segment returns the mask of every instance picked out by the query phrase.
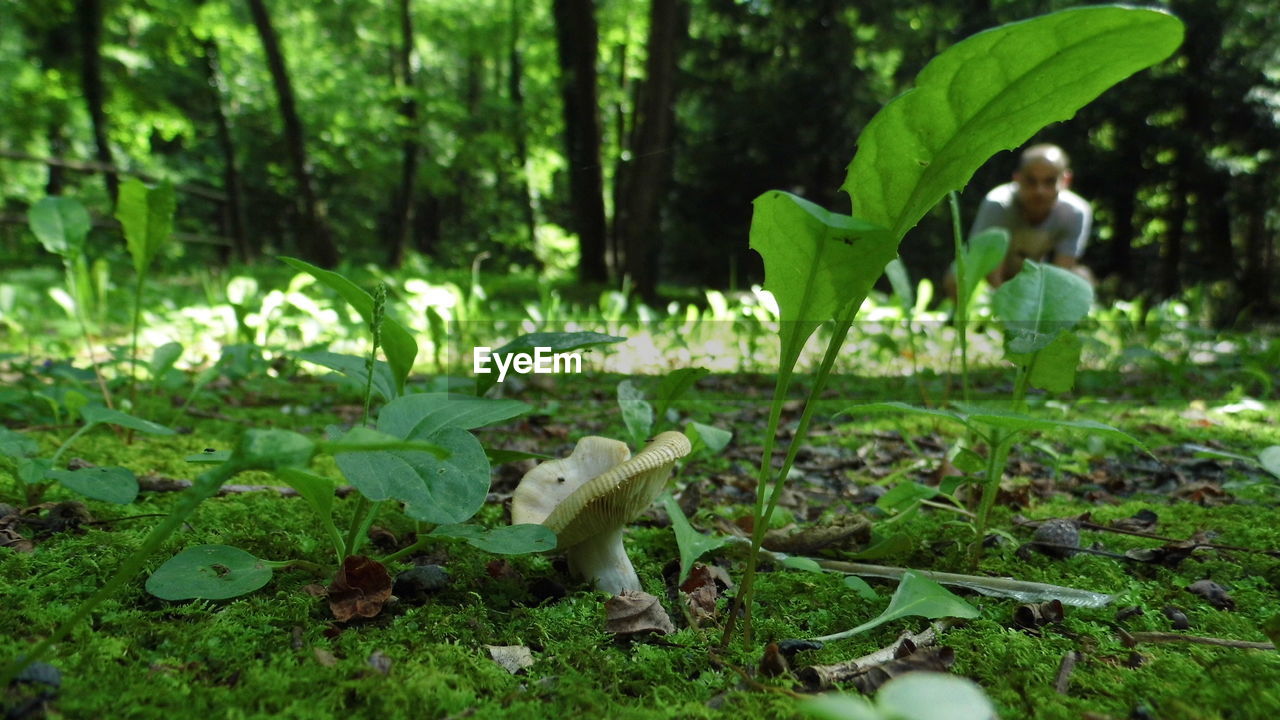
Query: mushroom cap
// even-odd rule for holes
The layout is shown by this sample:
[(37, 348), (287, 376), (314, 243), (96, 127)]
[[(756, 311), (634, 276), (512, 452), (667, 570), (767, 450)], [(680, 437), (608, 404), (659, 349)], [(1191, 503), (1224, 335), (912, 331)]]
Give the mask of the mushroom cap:
[[(559, 548), (567, 549), (592, 537), (621, 527), (642, 513), (663, 490), (676, 461), (691, 452), (691, 445), (685, 434), (669, 431), (660, 434), (632, 458), (626, 460), (624, 444), (602, 438), (583, 438), (568, 459), (543, 463), (527, 474), (513, 496), (513, 522), (539, 522), (557, 534)], [(552, 505), (550, 489), (561, 490), (570, 483), (569, 474), (557, 475), (562, 470), (579, 469), (583, 475), (598, 467), (604, 453), (605, 442), (622, 445), (621, 462), (605, 467), (596, 475), (579, 480), (576, 488), (560, 493)], [(585, 449), (587, 454), (574, 463), (570, 463), (588, 440), (594, 441)], [(539, 470), (554, 463), (565, 463), (553, 466), (550, 476)], [(539, 519), (533, 519), (547, 507), (552, 508)], [(528, 493), (521, 493), (532, 479)], [(557, 477), (565, 477), (565, 483), (557, 482)], [(561, 487), (548, 487), (548, 476), (552, 485)]]
[(624, 442), (597, 436), (587, 436), (580, 439), (571, 454), (566, 458), (544, 461), (526, 473), (512, 495), (512, 524), (542, 524), (561, 502), (585, 484), (626, 461), (630, 456), (630, 451)]

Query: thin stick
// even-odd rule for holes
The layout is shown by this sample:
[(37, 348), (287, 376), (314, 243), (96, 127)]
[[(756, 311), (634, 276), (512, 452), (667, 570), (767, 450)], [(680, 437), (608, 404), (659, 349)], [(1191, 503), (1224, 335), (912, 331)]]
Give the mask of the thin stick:
[(903, 643), (909, 641), (917, 648), (933, 645), (938, 640), (934, 626), (916, 634), (905, 632), (891, 644), (861, 657), (829, 665), (817, 665), (801, 668), (796, 675), (810, 690), (823, 690), (831, 687), (865, 671), (869, 668), (896, 659)]
[(1122, 638), (1126, 645), (1135, 644), (1142, 642), (1153, 643), (1186, 642), (1190, 643), (1233, 648), (1267, 650), (1277, 650), (1276, 644), (1271, 643), (1253, 642), (1203, 636), (1185, 635), (1177, 633), (1163, 632), (1134, 632), (1122, 634)]

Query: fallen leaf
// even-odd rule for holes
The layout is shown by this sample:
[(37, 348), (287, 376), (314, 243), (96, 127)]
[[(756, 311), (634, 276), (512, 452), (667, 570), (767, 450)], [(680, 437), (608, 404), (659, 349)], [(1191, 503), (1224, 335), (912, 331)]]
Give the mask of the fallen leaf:
[(1079, 523), (1076, 519), (1064, 518), (1055, 518), (1043, 522), (1035, 531), (1031, 547), (1049, 556), (1062, 559), (1073, 556), (1080, 544), (1079, 529)]
[(362, 556), (348, 556), (334, 580), (327, 588), (331, 612), (340, 623), (356, 617), (370, 618), (379, 614), (385, 602), (390, 598), (392, 590), (392, 580), (385, 567), (376, 561)]
[(397, 598), (405, 602), (413, 604), (420, 604), (425, 603), (429, 595), (446, 587), (449, 582), (448, 574), (440, 565), (417, 565), (396, 575), (393, 584), (393, 592)]
[(511, 674), (515, 675), (522, 672), (527, 668), (533, 665), (534, 661), (530, 649), (525, 646), (502, 646), (486, 645), (492, 659)]
[(1235, 602), (1223, 587), (1210, 580), (1204, 579), (1195, 582), (1188, 586), (1185, 590), (1202, 597), (1217, 609), (1235, 610)]
[(665, 635), (675, 631), (669, 616), (656, 597), (640, 591), (625, 591), (607, 600), (605, 606), (606, 616), (605, 631), (615, 635), (628, 635), (651, 632)]
[(1116, 529), (1134, 532), (1151, 532), (1158, 525), (1158, 517), (1156, 513), (1149, 509), (1144, 509), (1139, 511), (1129, 518), (1118, 519), (1112, 522), (1110, 526)]

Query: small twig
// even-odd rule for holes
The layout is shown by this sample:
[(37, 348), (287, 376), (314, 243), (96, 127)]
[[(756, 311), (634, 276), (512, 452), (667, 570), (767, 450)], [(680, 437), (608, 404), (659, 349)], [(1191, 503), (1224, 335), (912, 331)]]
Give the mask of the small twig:
[(1066, 695), (1068, 689), (1070, 676), (1081, 656), (1079, 652), (1073, 650), (1066, 653), (1062, 659), (1055, 679), (1054, 686), (1056, 692), (1062, 695)]
[(1186, 635), (1168, 632), (1126, 632), (1122, 631), (1121, 636), (1126, 646), (1131, 646), (1141, 642), (1154, 643), (1184, 642), (1222, 647), (1265, 650), (1277, 650), (1276, 645), (1272, 643), (1254, 642), (1202, 636)]
[(79, 523), (81, 525), (104, 525), (129, 520), (156, 517), (163, 517), (167, 514), (161, 513), (150, 513), (116, 518), (90, 521)]
[[(191, 487), (193, 483), (189, 480), (156, 476), (144, 476), (139, 479), (139, 489), (154, 492), (176, 492), (185, 490)], [(218, 491), (219, 496), (265, 491), (272, 491), (283, 497), (298, 497), (299, 493), (294, 488), (285, 486), (234, 484), (225, 484)], [(355, 487), (348, 485), (335, 486), (334, 492), (336, 497), (345, 498), (355, 491)]]

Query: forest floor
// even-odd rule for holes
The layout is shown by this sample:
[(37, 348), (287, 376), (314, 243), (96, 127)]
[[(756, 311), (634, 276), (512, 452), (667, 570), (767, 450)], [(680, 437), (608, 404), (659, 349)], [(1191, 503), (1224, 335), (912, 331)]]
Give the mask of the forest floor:
[[(835, 376), (820, 402), (812, 431), (781, 500), (775, 526), (838, 527), (863, 517), (871, 528), (803, 548), (802, 554), (926, 570), (1001, 576), (1111, 594), (1103, 607), (1029, 608), (1032, 603), (956, 590), (980, 611), (976, 618), (939, 627), (933, 663), (978, 682), (1004, 718), (1270, 718), (1280, 710), (1280, 653), (1231, 643), (1266, 643), (1280, 615), (1280, 495), (1276, 479), (1246, 459), (1280, 440), (1278, 395), (1242, 403), (1232, 375), (1204, 366), (1177, 378), (1155, 373), (1084, 372), (1071, 417), (1115, 424), (1151, 451), (1076, 436), (1047, 434), (1013, 449), (978, 570), (967, 561), (973, 530), (961, 508), (886, 495), (893, 486), (936, 486), (950, 471), (945, 454), (961, 433), (932, 419), (838, 414), (851, 404), (912, 397), (921, 388), (939, 398), (951, 377), (927, 373), (919, 386), (899, 378)], [(441, 544), (391, 565), (392, 572), (435, 564), (445, 573), (437, 588), (393, 599), (374, 618), (336, 621), (321, 588), (333, 578), (333, 555), (307, 504), (271, 489), (241, 489), (205, 502), (147, 566), (151, 570), (185, 546), (228, 543), (268, 560), (309, 560), (320, 571), (285, 568), (255, 593), (228, 600), (170, 602), (148, 595), (140, 577), (102, 605), (46, 658), (61, 672), (60, 685), (18, 682), (0, 696), (11, 717), (363, 717), (514, 718), (805, 717), (803, 668), (857, 659), (931, 625), (915, 616), (792, 655), (785, 670), (769, 643), (825, 635), (861, 624), (883, 611), (895, 583), (867, 577), (874, 594), (855, 592), (840, 575), (765, 564), (756, 586), (755, 642), (717, 649), (744, 556), (726, 546), (701, 558), (715, 570), (695, 604), (675, 584), (678, 551), (669, 516), (656, 505), (627, 532), (628, 550), (646, 590), (662, 602), (677, 628), (672, 634), (624, 636), (605, 631), (606, 597), (569, 576), (557, 554), (496, 556), (464, 544)], [(95, 465), (119, 464), (135, 469), (145, 489), (130, 506), (87, 500), (55, 486), (32, 508), (0, 471), (7, 548), (0, 549), (0, 660), (21, 655), (99, 588), (182, 493), (165, 491), (166, 479), (190, 479), (199, 471), (186, 457), (232, 447), (244, 428), (284, 428), (319, 437), (329, 424), (350, 425), (361, 416), (360, 394), (323, 378), (261, 375), (211, 384), (176, 424), (178, 435), (132, 437), (102, 427), (79, 442), (71, 454)], [(695, 529), (729, 535), (749, 517), (773, 377), (740, 373), (707, 375), (677, 407), (679, 419), (715, 424), (735, 433), (723, 452), (690, 456), (672, 486)], [(531, 415), (477, 432), (484, 445), (563, 457), (584, 434), (627, 437), (615, 400), (619, 376), (595, 374), (506, 386), (505, 394), (535, 406)], [(1027, 547), (1039, 520), (1073, 518), (1085, 551), (1059, 557)], [(496, 466), (481, 525), (505, 525), (511, 491), (533, 461)], [(388, 506), (370, 536), (378, 555), (407, 546), (422, 528)], [(5, 423), (52, 450), (72, 428)], [(139, 402), (145, 416), (169, 417), (185, 398), (157, 392)], [(1005, 391), (1003, 374), (979, 372), (974, 386), (979, 394)], [(353, 496), (335, 501), (335, 516), (344, 528), (356, 502)], [(782, 420), (784, 442), (795, 427), (799, 404), (788, 403)], [(236, 483), (281, 485), (268, 474), (250, 473)]]

